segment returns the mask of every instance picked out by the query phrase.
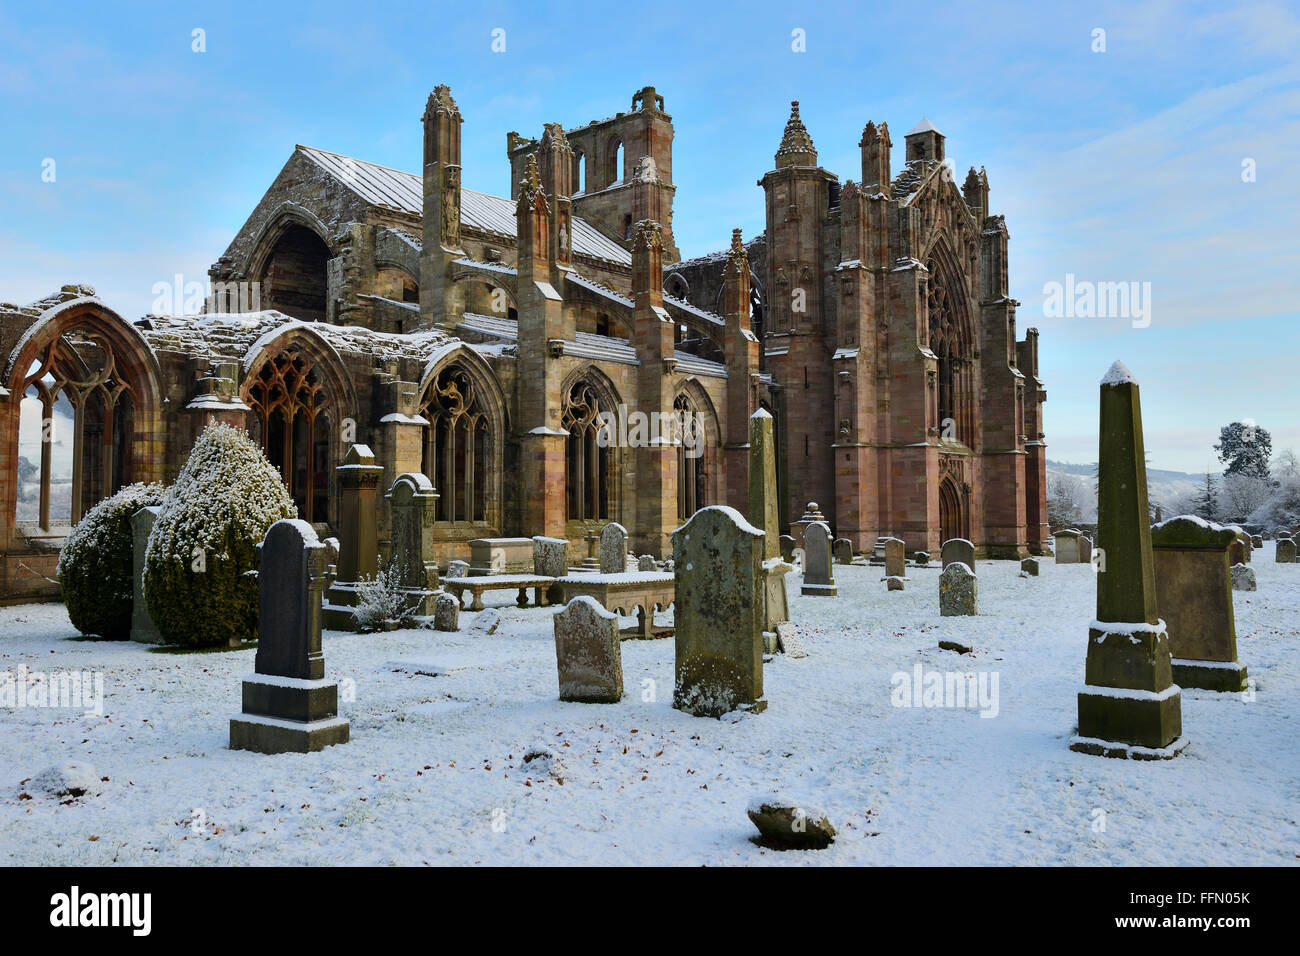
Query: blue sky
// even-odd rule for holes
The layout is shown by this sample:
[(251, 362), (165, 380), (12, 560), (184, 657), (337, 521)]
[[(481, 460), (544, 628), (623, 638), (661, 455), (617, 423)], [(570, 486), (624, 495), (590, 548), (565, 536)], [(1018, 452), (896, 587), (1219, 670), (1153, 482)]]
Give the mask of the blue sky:
[[(675, 235), (686, 257), (724, 247), (735, 225), (750, 237), (763, 229), (763, 197), (755, 181), (771, 166), (791, 99), (798, 99), (822, 165), (845, 179), (859, 177), (858, 140), (866, 119), (890, 122), (899, 170), (905, 132), (925, 115), (943, 131), (960, 181), (970, 164), (987, 168), (993, 210), (1008, 217), (1011, 294), (1020, 301), (1018, 328), (1039, 327), (1050, 456), (1075, 462), (1096, 459), (1097, 383), (1113, 360), (1121, 357), (1142, 383), (1147, 446), (1152, 466), (1193, 471), (1211, 466), (1219, 425), (1249, 417), (1273, 433), (1275, 449), (1300, 446), (1300, 175), (1300, 14), (1294, 4), (926, 4), (652, 4), (538, 4), (312, 4), (295, 13), (277, 4), (0, 4), (0, 209), (0, 300), (28, 302), (68, 282), (89, 282), (127, 318), (149, 311), (155, 282), (202, 279), (299, 141), (414, 172), (420, 167), (422, 105), (432, 85), (449, 83), (463, 113), (464, 185), (497, 194), (508, 190), (505, 133), (539, 134), (546, 120), (573, 126), (628, 108), (634, 90), (655, 84), (674, 120)], [(1045, 316), (1045, 286), (1069, 275), (1080, 281), (1151, 283), (1150, 325), (1124, 319)], [(505, 53), (490, 49), (494, 28), (505, 29)], [(205, 30), (206, 53), (191, 51), (194, 29)], [(806, 52), (792, 51), (794, 29), (806, 31)], [(46, 159), (55, 160), (55, 182), (41, 180)], [(1105, 52), (1094, 52), (1096, 29), (1105, 30)], [(1253, 160), (1254, 182), (1242, 181), (1245, 160)]]

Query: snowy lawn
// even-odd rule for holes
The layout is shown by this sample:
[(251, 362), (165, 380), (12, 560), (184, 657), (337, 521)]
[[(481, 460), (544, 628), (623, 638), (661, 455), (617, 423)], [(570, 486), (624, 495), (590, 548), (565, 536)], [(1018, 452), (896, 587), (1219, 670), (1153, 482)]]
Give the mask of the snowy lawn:
[[(788, 578), (792, 612), (810, 656), (797, 661), (778, 656), (765, 669), (766, 713), (720, 720), (693, 718), (672, 710), (673, 640), (622, 643), (627, 698), (615, 706), (559, 703), (549, 609), (514, 609), (509, 591), (488, 593), (489, 611), (462, 614), (460, 634), (410, 630), (378, 635), (325, 634), (326, 676), (355, 681), (355, 700), (340, 705), (351, 726), (352, 742), (311, 755), (268, 756), (227, 750), (228, 720), (240, 711), (240, 680), (253, 670), (253, 651), (174, 655), (133, 644), (79, 641), (58, 604), (0, 609), (0, 670), (99, 671), (104, 674), (105, 715), (27, 708), (0, 710), (0, 860), (7, 864), (743, 864), (1295, 864), (1300, 857), (1300, 565), (1276, 565), (1271, 542), (1255, 558), (1259, 592), (1235, 594), (1240, 657), (1257, 683), (1257, 698), (1185, 690), (1181, 703), (1188, 749), (1172, 762), (1130, 762), (1069, 752), (1094, 598), (1091, 567), (1043, 562), (1041, 578), (1021, 579), (1015, 562), (979, 562), (981, 617), (944, 619), (938, 615), (938, 568), (911, 569), (906, 591), (887, 593), (880, 568), (836, 567), (839, 598), (801, 598), (797, 573)], [(775, 789), (824, 808), (841, 835), (828, 850), (780, 853), (756, 847), (745, 809), (751, 798)], [(996, 717), (981, 717), (978, 709), (893, 707), (894, 674), (926, 670), (974, 672), (998, 690)], [(61, 802), (21, 782), (65, 760), (89, 763), (106, 781), (102, 795)], [(563, 783), (522, 757), (536, 743), (550, 749)], [(496, 634), (474, 633), (475, 618), (500, 613)], [(973, 656), (939, 650), (940, 638), (974, 646)]]

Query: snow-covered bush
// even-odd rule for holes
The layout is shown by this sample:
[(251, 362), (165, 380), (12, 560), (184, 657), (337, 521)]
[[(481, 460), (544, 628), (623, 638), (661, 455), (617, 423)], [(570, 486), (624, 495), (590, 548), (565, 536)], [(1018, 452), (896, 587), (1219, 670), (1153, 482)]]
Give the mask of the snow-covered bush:
[(134, 581), (132, 516), (142, 508), (158, 505), (164, 496), (163, 485), (138, 483), (125, 487), (90, 509), (67, 537), (60, 552), (57, 574), (71, 623), (82, 633), (112, 640), (129, 639), (133, 607)]
[(297, 517), (296, 508), (275, 469), (245, 431), (218, 422), (202, 431), (177, 479), (165, 495), (145, 552), (144, 594), (155, 626), (166, 643), (196, 646), (234, 645), (255, 638), (258, 618), (257, 547), (274, 521)]
[(358, 603), (351, 613), (360, 632), (371, 632), (381, 630), (386, 624), (399, 622), (414, 609), (415, 605), (402, 588), (399, 570), (391, 562), (388, 567), (379, 569), (373, 578), (363, 580), (357, 585)]

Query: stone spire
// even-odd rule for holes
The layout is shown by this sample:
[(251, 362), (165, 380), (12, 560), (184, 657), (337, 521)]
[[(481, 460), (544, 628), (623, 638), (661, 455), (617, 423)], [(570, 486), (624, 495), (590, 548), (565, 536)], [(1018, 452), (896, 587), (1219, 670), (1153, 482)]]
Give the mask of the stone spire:
[(784, 130), (782, 141), (776, 155), (776, 164), (778, 168), (789, 166), (815, 166), (817, 162), (817, 153), (811, 137), (803, 123), (799, 113), (799, 104), (796, 100), (791, 102), (791, 113)]

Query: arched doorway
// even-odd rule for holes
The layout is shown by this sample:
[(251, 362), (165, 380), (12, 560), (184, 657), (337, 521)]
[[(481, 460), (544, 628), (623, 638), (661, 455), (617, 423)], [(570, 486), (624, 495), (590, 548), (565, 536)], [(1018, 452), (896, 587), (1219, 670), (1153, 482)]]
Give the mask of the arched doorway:
[(962, 501), (962, 496), (953, 479), (949, 475), (939, 485), (939, 501), (941, 544), (953, 538), (970, 539), (966, 529), (965, 510)]

